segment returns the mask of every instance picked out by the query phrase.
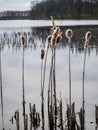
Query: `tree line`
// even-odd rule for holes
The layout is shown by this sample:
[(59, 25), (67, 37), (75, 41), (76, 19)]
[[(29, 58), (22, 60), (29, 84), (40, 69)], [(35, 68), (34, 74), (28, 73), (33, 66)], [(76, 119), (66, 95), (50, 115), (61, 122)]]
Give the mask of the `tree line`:
[(28, 10), (26, 11), (4, 11), (0, 12), (0, 20), (11, 20), (14, 19), (12, 20), (17, 19), (29, 19), (30, 17), (30, 11)]
[(52, 16), (56, 19), (98, 19), (98, 0), (43, 0), (40, 2), (36, 2), (36, 3), (35, 5), (32, 1), (31, 4), (30, 18), (33, 19), (50, 19), (50, 16)]
[(26, 11), (4, 11), (0, 12), (0, 20), (15, 19), (35, 19), (33, 20), (38, 19), (50, 19), (50, 16), (52, 16), (56, 19), (98, 19), (98, 0), (41, 0), (39, 3), (38, 0), (34, 1), (36, 2), (32, 1), (31, 4), (31, 9)]

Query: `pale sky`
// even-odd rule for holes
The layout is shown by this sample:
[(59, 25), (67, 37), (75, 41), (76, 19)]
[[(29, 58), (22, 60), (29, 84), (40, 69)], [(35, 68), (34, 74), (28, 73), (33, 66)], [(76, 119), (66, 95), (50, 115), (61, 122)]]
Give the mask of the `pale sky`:
[[(37, 0), (1, 0), (0, 1), (0, 11), (7, 10), (29, 10), (30, 8), (30, 2), (35, 1)], [(38, 0), (39, 1), (41, 0)]]

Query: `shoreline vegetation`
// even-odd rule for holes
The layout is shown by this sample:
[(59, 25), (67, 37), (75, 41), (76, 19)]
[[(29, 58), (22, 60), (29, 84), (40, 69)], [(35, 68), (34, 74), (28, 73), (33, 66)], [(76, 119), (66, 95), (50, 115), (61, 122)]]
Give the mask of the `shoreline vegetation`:
[(35, 2), (32, 1), (30, 5), (31, 6), (30, 10), (22, 11), (8, 11), (10, 10), (2, 11), (0, 13), (0, 20), (5, 20), (26, 19), (37, 20), (35, 19), (41, 20), (46, 19), (44, 20), (49, 20), (50, 18), (50, 16), (52, 16), (56, 19), (89, 19), (87, 20), (94, 19), (98, 19), (98, 1), (96, 0), (69, 0), (71, 1), (67, 0), (43, 0), (39, 2), (38, 0)]

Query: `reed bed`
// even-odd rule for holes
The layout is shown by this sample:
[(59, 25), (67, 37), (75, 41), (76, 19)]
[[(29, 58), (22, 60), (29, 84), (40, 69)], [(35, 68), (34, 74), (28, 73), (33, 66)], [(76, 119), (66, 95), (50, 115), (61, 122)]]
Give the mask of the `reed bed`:
[[(51, 15), (52, 26), (50, 29), (50, 33), (47, 37), (45, 45), (45, 48), (43, 48), (42, 47), (40, 56), (41, 62), (41, 81), (40, 85), (41, 89), (41, 112), (39, 112), (36, 110), (36, 106), (34, 103), (33, 106), (30, 102), (29, 107), (29, 116), (26, 112), (26, 108), (25, 89), (24, 71), (25, 59), (24, 61), (25, 55), (25, 46), (27, 46), (26, 39), (25, 41), (26, 36), (22, 35), (22, 39), (21, 37), (22, 43), (22, 103), (23, 111), (22, 109), (23, 115), (22, 113), (23, 119), (23, 130), (33, 130), (31, 129), (37, 130), (40, 126), (41, 123), (41, 128), (42, 130), (46, 130), (45, 125), (45, 104), (45, 100), (47, 100), (47, 109), (48, 125), (48, 129), (51, 130), (85, 130), (85, 76), (86, 58), (87, 50), (91, 36), (91, 32), (89, 31), (85, 34), (84, 53), (83, 73), (82, 86), (82, 107), (81, 107), (79, 112), (78, 113), (79, 119), (79, 123), (77, 120), (75, 108), (75, 102), (72, 102), (72, 91), (71, 66), (71, 49), (73, 45), (72, 43), (73, 31), (72, 29), (67, 29), (65, 33), (65, 35), (68, 41), (69, 47), (69, 73), (69, 96), (67, 106), (67, 110), (64, 110), (63, 112), (63, 105), (61, 95), (60, 93), (60, 98), (59, 100), (57, 96), (57, 92), (56, 67), (56, 59), (57, 59), (56, 55), (56, 51), (57, 47), (60, 43), (62, 39), (62, 32), (60, 28), (56, 26), (54, 20), (52, 16)], [(3, 98), (2, 81), (1, 54), (1, 47), (0, 50), (0, 80), (1, 100), (2, 120), (2, 130), (6, 130), (4, 128), (4, 121), (3, 102)], [(17, 130), (21, 130), (20, 125), (20, 114), (18, 109), (17, 109), (11, 119), (12, 125), (15, 118), (16, 124), (16, 128)], [(46, 74), (46, 69), (47, 65), (48, 55), (49, 52), (51, 52), (51, 59), (50, 64), (49, 77), (47, 85), (45, 87)], [(44, 97), (45, 92), (45, 88), (47, 89), (47, 99)], [(97, 113), (96, 115), (96, 123), (98, 127), (97, 115)], [(96, 107), (96, 113), (98, 112), (98, 109), (96, 105), (95, 109)], [(66, 118), (64, 118), (64, 115), (66, 115)], [(51, 51), (48, 50), (50, 49)]]

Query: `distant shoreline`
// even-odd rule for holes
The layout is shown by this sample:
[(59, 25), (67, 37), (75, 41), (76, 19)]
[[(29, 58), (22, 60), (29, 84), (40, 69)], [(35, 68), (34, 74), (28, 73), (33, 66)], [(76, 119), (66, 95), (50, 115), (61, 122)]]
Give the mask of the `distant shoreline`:
[[(0, 20), (0, 28), (6, 28), (21, 27), (48, 27), (52, 26), (51, 20)], [(56, 27), (57, 26), (97, 26), (98, 24), (98, 20), (55, 20)]]

